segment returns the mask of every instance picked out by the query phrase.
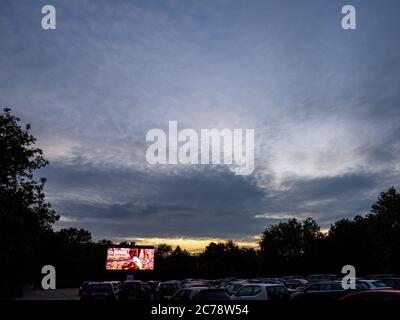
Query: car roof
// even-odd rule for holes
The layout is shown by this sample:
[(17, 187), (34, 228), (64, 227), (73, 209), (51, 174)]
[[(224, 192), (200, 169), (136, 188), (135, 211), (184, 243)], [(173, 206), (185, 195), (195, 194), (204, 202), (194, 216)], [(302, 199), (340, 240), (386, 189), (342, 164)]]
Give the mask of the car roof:
[(332, 284), (341, 283), (341, 281), (337, 280), (323, 280), (319, 281), (310, 283), (310, 285), (325, 284)]
[(197, 287), (193, 287), (183, 288), (182, 290), (198, 291), (205, 289), (211, 289), (208, 287), (203, 286), (199, 286)]
[(255, 286), (272, 287), (284, 287), (284, 285), (283, 284), (267, 283), (247, 283), (243, 285), (246, 286)]
[(89, 286), (104, 285), (112, 285), (112, 283), (108, 282), (92, 282), (87, 285)]

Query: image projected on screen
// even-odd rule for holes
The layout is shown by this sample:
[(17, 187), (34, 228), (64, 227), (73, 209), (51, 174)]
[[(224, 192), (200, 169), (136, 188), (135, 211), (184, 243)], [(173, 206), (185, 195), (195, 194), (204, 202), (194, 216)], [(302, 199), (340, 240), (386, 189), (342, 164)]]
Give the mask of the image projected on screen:
[(154, 270), (154, 248), (126, 247), (128, 248), (112, 247), (107, 249), (107, 253), (106, 270)]

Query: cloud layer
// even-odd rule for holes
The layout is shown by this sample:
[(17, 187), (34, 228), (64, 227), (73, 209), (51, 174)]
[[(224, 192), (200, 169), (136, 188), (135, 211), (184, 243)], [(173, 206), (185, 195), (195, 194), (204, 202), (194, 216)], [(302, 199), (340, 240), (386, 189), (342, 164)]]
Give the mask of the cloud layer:
[[(294, 217), (312, 216), (325, 227), (338, 218), (367, 212), (380, 191), (399, 183), (400, 92), (400, 46), (398, 40), (400, 3), (386, 0), (384, 7), (378, 0), (354, 1), (358, 16), (358, 30), (344, 32), (340, 27), (342, 1), (255, 1), (250, 4), (245, 1), (117, 1), (52, 1), (57, 10), (57, 31), (41, 30), (41, 1), (2, 1), (0, 13), (0, 105), (13, 107), (14, 112), (33, 126), (33, 131), (52, 164), (40, 173), (48, 177), (47, 193), (56, 210), (64, 217), (57, 227), (75, 225), (90, 229), (95, 237), (123, 238), (146, 237), (209, 237), (243, 239), (260, 233), (268, 224)], [(219, 166), (149, 166), (145, 160), (147, 130), (154, 128), (167, 129), (169, 120), (177, 120), (179, 128), (244, 128), (256, 129), (256, 171), (249, 177), (235, 176), (230, 168)]]

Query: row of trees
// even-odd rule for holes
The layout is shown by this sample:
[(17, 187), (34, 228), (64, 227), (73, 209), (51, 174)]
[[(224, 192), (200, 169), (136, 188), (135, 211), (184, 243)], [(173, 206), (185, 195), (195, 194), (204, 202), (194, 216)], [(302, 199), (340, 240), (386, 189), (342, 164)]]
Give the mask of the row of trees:
[(309, 218), (302, 222), (294, 219), (268, 227), (263, 234), (260, 244), (260, 254), (264, 261), (265, 269), (272, 273), (310, 273), (319, 272), (338, 273), (344, 265), (349, 264), (354, 265), (360, 274), (377, 273), (400, 273), (400, 222), (400, 194), (392, 187), (381, 193), (376, 203), (372, 205), (370, 213), (364, 216), (357, 215), (352, 219), (344, 218), (332, 224), (327, 234), (322, 234), (319, 227), (313, 219)]
[[(157, 247), (155, 260), (156, 270), (152, 273), (143, 273), (142, 277), (162, 279), (193, 277), (215, 278), (233, 276), (245, 277), (293, 274), (307, 274), (317, 272), (339, 273), (344, 264), (353, 264), (360, 273), (400, 273), (400, 195), (393, 186), (388, 191), (381, 193), (377, 202), (373, 205), (369, 214), (351, 219), (343, 219), (333, 224), (327, 234), (323, 234), (315, 221), (311, 218), (301, 221), (294, 219), (267, 227), (261, 236), (259, 249), (242, 248), (231, 241), (224, 243), (210, 243), (200, 255), (192, 255), (178, 246), (174, 249), (165, 243)], [(1, 272), (0, 283), (0, 294), (3, 296), (22, 288), (23, 283), (32, 283), (39, 284), (41, 277), (40, 270), (43, 265), (50, 264), (56, 266), (58, 286), (77, 286), (80, 281), (124, 277), (120, 274), (105, 273), (106, 248), (112, 245), (111, 241), (105, 240), (94, 242), (89, 231), (72, 228), (53, 231), (52, 226), (59, 218), (45, 199), (43, 189), (46, 179), (34, 180), (33, 172), (48, 164), (40, 149), (34, 147), (35, 139), (30, 133), (30, 126), (20, 126), (19, 119), (12, 115), (8, 108), (0, 116), (0, 263)]]

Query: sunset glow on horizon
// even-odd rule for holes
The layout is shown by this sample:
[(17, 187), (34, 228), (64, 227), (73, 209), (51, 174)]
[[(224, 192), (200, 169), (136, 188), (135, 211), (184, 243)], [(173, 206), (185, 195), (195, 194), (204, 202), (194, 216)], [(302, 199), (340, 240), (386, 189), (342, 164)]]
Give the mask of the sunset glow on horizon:
[[(178, 238), (180, 237), (172, 238), (168, 238), (156, 237), (152, 238), (132, 238), (118, 239), (118, 241), (130, 241), (135, 242), (136, 245), (152, 245), (156, 246), (161, 244), (165, 244), (170, 245), (174, 250), (176, 246), (180, 246), (180, 248), (188, 251), (191, 253), (199, 253), (203, 251), (207, 245), (208, 245), (212, 242), (217, 243), (225, 243), (231, 239), (207, 238)], [(239, 247), (258, 248), (258, 237), (254, 236), (253, 238), (233, 240)]]

